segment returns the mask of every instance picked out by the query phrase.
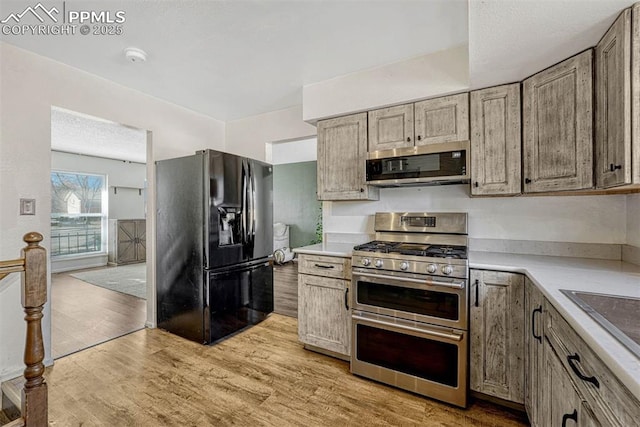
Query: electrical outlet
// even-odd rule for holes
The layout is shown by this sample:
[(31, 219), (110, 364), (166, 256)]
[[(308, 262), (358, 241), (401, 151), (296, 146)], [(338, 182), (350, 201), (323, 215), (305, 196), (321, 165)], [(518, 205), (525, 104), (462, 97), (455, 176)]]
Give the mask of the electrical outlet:
[(35, 215), (36, 211), (36, 200), (34, 199), (20, 199), (20, 215)]

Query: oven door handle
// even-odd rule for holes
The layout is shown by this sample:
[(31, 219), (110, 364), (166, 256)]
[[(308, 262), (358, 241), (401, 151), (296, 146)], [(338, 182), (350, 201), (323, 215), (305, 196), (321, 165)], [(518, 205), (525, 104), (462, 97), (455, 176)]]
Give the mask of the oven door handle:
[(424, 285), (444, 287), (459, 289), (464, 289), (465, 286), (464, 281), (460, 282), (452, 282), (452, 283), (436, 281), (437, 280), (430, 281), (405, 277), (401, 277), (388, 275), (377, 274), (373, 274), (362, 272), (358, 272), (354, 275), (365, 277), (388, 280), (393, 280), (414, 283)]
[(432, 330), (427, 330), (404, 325), (400, 325), (375, 319), (364, 317), (354, 314), (352, 314), (352, 319), (358, 321), (362, 321), (398, 329), (405, 330), (412, 332), (423, 334), (454, 341), (462, 341), (464, 335), (453, 333), (448, 333)]

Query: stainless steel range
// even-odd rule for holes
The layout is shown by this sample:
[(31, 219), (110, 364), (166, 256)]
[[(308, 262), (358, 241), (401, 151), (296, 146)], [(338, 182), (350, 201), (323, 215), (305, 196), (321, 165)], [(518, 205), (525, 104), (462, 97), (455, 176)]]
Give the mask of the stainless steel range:
[(351, 372), (356, 374), (463, 407), (467, 405), (468, 327), (468, 308), (467, 213), (377, 213), (375, 217), (376, 240), (354, 248), (352, 259), (352, 283), (353, 295)]

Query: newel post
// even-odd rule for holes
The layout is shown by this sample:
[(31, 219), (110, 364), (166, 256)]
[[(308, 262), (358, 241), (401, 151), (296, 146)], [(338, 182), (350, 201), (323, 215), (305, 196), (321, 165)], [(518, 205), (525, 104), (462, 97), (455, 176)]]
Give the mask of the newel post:
[(22, 251), (22, 257), (25, 261), (25, 269), (22, 280), (22, 304), (24, 308), (27, 325), (24, 361), (26, 367), (24, 374), (26, 381), (22, 394), (22, 414), (26, 427), (47, 426), (48, 422), (47, 411), (47, 386), (43, 378), (44, 368), (44, 349), (41, 323), (43, 307), (47, 300), (47, 293), (46, 250), (38, 244), (44, 239), (42, 235), (36, 232), (31, 232), (24, 235), (23, 240), (28, 244)]

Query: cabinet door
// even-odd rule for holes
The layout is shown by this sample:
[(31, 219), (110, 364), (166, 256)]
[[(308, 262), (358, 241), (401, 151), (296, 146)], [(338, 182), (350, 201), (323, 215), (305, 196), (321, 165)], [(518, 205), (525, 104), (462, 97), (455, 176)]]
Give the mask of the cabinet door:
[(371, 199), (378, 200), (378, 189), (365, 185), (366, 170), (367, 134), (367, 113), (362, 113), (318, 122), (317, 143), (318, 156), (317, 160), (318, 200), (362, 200)]
[(544, 348), (543, 344), (544, 334), (544, 328), (543, 307), (544, 297), (535, 285), (527, 278), (525, 278), (525, 356), (525, 407), (532, 426), (544, 426), (540, 409), (544, 390), (541, 385), (544, 368), (543, 362)]
[(548, 341), (546, 340), (544, 354), (544, 368), (543, 372), (544, 388), (544, 404), (541, 410), (541, 415), (544, 419), (541, 425), (553, 427), (562, 427), (579, 426), (590, 427), (601, 426), (588, 405), (580, 395)]
[(628, 8), (622, 13), (597, 45), (595, 51), (596, 73), (596, 160), (597, 164), (596, 175), (597, 187), (606, 188), (631, 183), (631, 37), (631, 12)]
[(347, 302), (348, 296), (348, 281), (304, 274), (299, 274), (298, 279), (298, 317), (299, 339), (304, 343), (347, 356), (350, 354), (350, 336), (351, 332), (349, 311)]
[(564, 61), (523, 81), (523, 162), (524, 192), (536, 192), (570, 190), (589, 188), (593, 187), (593, 154), (592, 49)]
[(414, 146), (414, 109), (413, 104), (408, 104), (371, 111), (368, 114), (368, 151), (384, 150), (405, 147), (410, 147)]
[(471, 118), (470, 122), (471, 130), (471, 195), (500, 195), (519, 194), (521, 190), (521, 133), (520, 110), (520, 83), (515, 83), (471, 92)]
[(437, 143), (455, 141), (464, 141), (469, 140), (469, 98), (468, 93), (460, 94), (427, 100), (415, 103), (415, 145), (425, 145), (433, 143)]
[(117, 258), (116, 262), (119, 264), (131, 263), (137, 261), (136, 240), (136, 220), (119, 220), (117, 223)]
[(136, 220), (136, 257), (137, 261), (146, 261), (146, 220)]
[(477, 270), (471, 270), (471, 298), (472, 304), (470, 310), (470, 386), (472, 390), (518, 403), (524, 403), (524, 277), (518, 274)]

